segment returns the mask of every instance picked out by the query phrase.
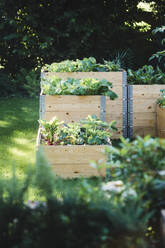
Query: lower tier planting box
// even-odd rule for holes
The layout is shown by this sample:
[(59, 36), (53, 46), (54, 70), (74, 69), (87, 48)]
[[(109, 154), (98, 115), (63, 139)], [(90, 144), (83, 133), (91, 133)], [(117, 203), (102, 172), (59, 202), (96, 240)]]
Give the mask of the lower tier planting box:
[(93, 168), (90, 164), (91, 161), (97, 161), (101, 159), (105, 162), (105, 156), (103, 152), (106, 146), (107, 145), (47, 145), (41, 144), (40, 135), (39, 133), (37, 140), (37, 149), (41, 149), (45, 157), (56, 175), (62, 178), (71, 178), (84, 177), (101, 176), (105, 177), (106, 175), (106, 168), (103, 168), (99, 170), (97, 168)]

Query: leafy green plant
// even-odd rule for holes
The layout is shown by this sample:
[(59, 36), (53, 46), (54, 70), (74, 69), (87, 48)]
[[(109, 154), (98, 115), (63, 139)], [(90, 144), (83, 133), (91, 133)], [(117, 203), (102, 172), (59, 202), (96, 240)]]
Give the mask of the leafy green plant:
[(93, 145), (98, 144), (96, 145), (107, 144), (111, 144), (110, 138), (112, 134), (111, 133), (112, 131), (116, 131), (117, 130), (115, 126), (116, 122), (114, 121), (110, 123), (103, 122), (94, 115), (93, 116), (89, 116), (85, 119), (77, 123), (66, 124), (62, 122), (59, 122), (57, 118), (53, 118), (50, 122), (46, 122), (45, 120), (41, 120), (39, 121), (42, 129), (41, 131), (42, 135), (42, 142), (47, 144), (50, 145), (68, 145), (66, 144), (79, 145), (88, 144)]
[(100, 71), (117, 71), (121, 70), (120, 64), (119, 63), (115, 63), (115, 61), (104, 61), (104, 64), (101, 64), (97, 63), (95, 58), (93, 57), (88, 57), (90, 58), (85, 58), (81, 60), (77, 59), (75, 60), (77, 61), (67, 60), (60, 62), (55, 62), (49, 65), (45, 65), (42, 69), (43, 71), (56, 72), (81, 72)]
[(164, 67), (165, 61), (165, 26), (161, 26), (163, 27), (158, 27), (154, 29), (152, 33), (157, 37), (157, 42), (159, 46), (159, 50), (160, 48), (161, 50), (152, 55), (149, 59), (149, 61), (155, 61), (157, 65), (158, 66), (163, 70), (165, 70), (165, 65)]
[(109, 167), (110, 173), (110, 181), (114, 181), (121, 180), (125, 186), (130, 187), (140, 196), (145, 205), (146, 212), (152, 212), (153, 214), (152, 218), (150, 218), (150, 224), (153, 231), (153, 240), (159, 239), (159, 226), (160, 210), (165, 207), (165, 200), (164, 196), (165, 192), (165, 141), (157, 138), (151, 138), (149, 135), (144, 138), (138, 137), (134, 140), (130, 142), (129, 140), (122, 138), (121, 140), (122, 142), (119, 148), (111, 146), (107, 147), (105, 152), (107, 157), (106, 167)]
[(19, 72), (16, 74), (15, 78), (12, 79), (12, 82), (15, 87), (16, 88), (20, 90), (16, 90), (23, 94), (32, 97), (36, 97), (39, 93), (40, 89), (40, 85), (39, 70), (37, 70), (37, 71), (33, 69), (31, 70), (30, 71), (24, 68), (21, 68)]
[(165, 89), (161, 89), (160, 92), (161, 92), (161, 96), (158, 100), (157, 98), (157, 103), (161, 108), (165, 108)]
[(54, 76), (47, 80), (43, 81), (42, 86), (43, 94), (52, 95), (105, 95), (110, 97), (110, 99), (114, 99), (118, 97), (117, 96), (116, 93), (111, 90), (113, 84), (104, 79), (100, 80), (91, 78), (79, 79), (74, 79), (72, 78), (62, 79), (58, 77)]
[[(100, 190), (99, 185), (95, 186), (87, 180), (80, 180), (75, 186), (67, 188), (66, 182), (54, 177), (49, 166), (40, 154), (37, 158), (37, 163), (34, 170), (29, 170), (24, 179), (20, 180), (15, 175), (13, 170), (13, 178), (5, 179), (0, 176), (0, 231), (3, 235), (0, 236), (0, 247), (9, 248), (13, 248), (18, 247), (25, 248), (29, 247), (34, 248), (45, 248), (49, 243), (55, 247), (74, 247), (92, 247), (90, 248), (100, 247), (109, 248), (107, 247), (126, 248), (134, 247), (143, 248), (147, 247), (145, 235), (147, 229), (148, 219), (148, 213), (145, 213), (142, 207), (141, 202), (131, 199), (124, 201), (119, 197), (113, 197), (109, 198), (105, 195), (104, 191)], [(37, 192), (34, 201), (28, 200), (27, 195), (31, 188)]]
[(146, 85), (155, 84), (165, 84), (165, 75), (161, 70), (160, 68), (154, 69), (153, 66), (149, 65), (144, 65), (144, 66), (136, 71), (134, 71), (130, 69), (128, 69), (128, 84), (148, 84)]

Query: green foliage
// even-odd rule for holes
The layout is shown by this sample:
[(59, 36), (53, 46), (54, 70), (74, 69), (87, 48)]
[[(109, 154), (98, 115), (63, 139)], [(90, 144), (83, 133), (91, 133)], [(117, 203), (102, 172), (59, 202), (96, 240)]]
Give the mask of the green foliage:
[(76, 79), (72, 78), (62, 79), (58, 77), (54, 76), (50, 78), (45, 80), (45, 83), (43, 80), (42, 84), (43, 94), (52, 95), (105, 95), (110, 97), (110, 99), (114, 99), (117, 98), (117, 97), (116, 93), (111, 90), (113, 84), (109, 82), (105, 79), (100, 80), (91, 78)]
[(165, 73), (162, 72), (161, 69), (157, 68), (156, 70), (150, 65), (144, 65), (144, 66), (136, 71), (134, 71), (130, 69), (128, 69), (128, 84), (146, 84), (150, 85), (151, 84), (165, 84)]
[[(107, 197), (105, 193), (101, 190), (100, 186), (93, 186), (88, 180), (81, 180), (74, 188), (70, 187), (65, 195), (66, 183), (61, 180), (54, 177), (49, 167), (41, 156), (39, 156), (36, 165), (35, 170), (30, 170), (26, 177), (20, 181), (15, 175), (10, 179), (0, 178), (0, 231), (3, 235), (0, 236), (0, 247), (6, 248), (8, 247), (13, 248), (18, 247), (25, 248), (29, 247), (34, 248), (44, 248), (50, 244), (55, 247), (69, 247), (73, 248), (80, 247), (104, 247), (129, 248), (134, 246), (140, 248), (148, 247), (145, 240), (145, 231), (147, 230), (148, 216), (143, 210), (141, 202), (133, 199), (124, 200), (119, 197)], [(31, 186), (37, 193), (35, 202), (27, 201), (27, 194)], [(61, 187), (62, 191), (58, 191)]]
[(152, 61), (164, 71), (165, 71), (165, 26), (161, 26), (163, 27), (158, 27), (153, 30), (153, 34), (156, 36), (156, 40), (158, 44), (158, 48), (161, 49), (161, 50), (152, 55), (149, 59), (149, 61)]
[(85, 58), (82, 60), (76, 59), (76, 61), (68, 60), (67, 60), (60, 62), (55, 62), (49, 65), (44, 66), (42, 69), (43, 71), (56, 72), (81, 72), (100, 71), (117, 71), (121, 70), (120, 64), (112, 61), (104, 61), (104, 64), (101, 64), (97, 63), (95, 58), (93, 57), (88, 57), (90, 58)]
[(116, 122), (114, 121), (109, 124), (100, 120), (94, 115), (93, 116), (89, 116), (84, 120), (80, 121), (80, 123), (76, 123), (66, 124), (62, 122), (59, 122), (57, 118), (55, 117), (49, 122), (44, 121), (46, 120), (41, 120), (39, 121), (42, 128), (41, 132), (42, 134), (43, 139), (42, 143), (46, 143), (49, 145), (68, 145), (66, 144), (79, 145), (88, 144), (93, 145), (98, 144), (96, 145), (107, 144), (111, 144), (110, 140), (111, 134), (112, 131), (116, 131), (117, 130), (115, 126)]
[(23, 68), (22, 67), (18, 73), (17, 73), (13, 79), (11, 79), (12, 82), (15, 88), (17, 88), (17, 92), (19, 92), (23, 94), (24, 95), (31, 96), (29, 97), (34, 97), (38, 96), (40, 89), (40, 78), (39, 71), (32, 70), (28, 71), (27, 69)]
[(165, 89), (161, 89), (160, 91), (161, 93), (161, 97), (157, 100), (157, 104), (161, 107), (164, 108), (165, 106)]
[(145, 206), (146, 211), (154, 214), (150, 220), (151, 230), (153, 230), (153, 234), (149, 234), (152, 243), (159, 242), (160, 236), (159, 224), (160, 218), (160, 210), (165, 208), (165, 197), (164, 199), (165, 191), (165, 140), (156, 138), (150, 138), (148, 135), (144, 138), (138, 137), (132, 142), (123, 138), (120, 148), (110, 146), (106, 148), (107, 161), (106, 166), (109, 167), (110, 173), (110, 181), (117, 180), (121, 180), (125, 186), (130, 187), (140, 196)]
[(0, 93), (0, 97), (6, 97), (13, 94), (14, 92), (14, 87), (12, 83), (11, 84), (11, 79), (9, 75), (4, 70), (0, 69), (0, 84), (1, 88)]

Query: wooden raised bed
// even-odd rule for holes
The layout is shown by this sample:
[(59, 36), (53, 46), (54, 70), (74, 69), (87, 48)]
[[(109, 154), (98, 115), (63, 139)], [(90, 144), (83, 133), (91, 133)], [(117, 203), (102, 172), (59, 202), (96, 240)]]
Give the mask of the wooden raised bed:
[(40, 144), (41, 140), (40, 129), (39, 132), (37, 139), (37, 150), (41, 149), (52, 169), (55, 173), (58, 176), (62, 178), (71, 178), (84, 177), (101, 176), (105, 177), (106, 175), (106, 168), (102, 168), (101, 170), (98, 170), (90, 165), (90, 161), (97, 161), (101, 159), (103, 159), (103, 163), (105, 160), (105, 156), (103, 153), (104, 148), (105, 150), (106, 145), (62, 145), (52, 146)]
[(159, 107), (158, 103), (156, 107), (157, 111), (157, 136), (160, 138), (165, 138), (165, 108), (163, 108)]
[(156, 104), (157, 100), (160, 96), (160, 89), (165, 89), (165, 85), (128, 85), (128, 136), (131, 137), (135, 137), (139, 135), (144, 137), (145, 135), (149, 134), (152, 136), (157, 136), (157, 124), (156, 118), (157, 120), (156, 109)]
[[(95, 114), (97, 116), (102, 120), (107, 122), (111, 122), (112, 120), (116, 120), (117, 124), (118, 132), (113, 135), (113, 138), (118, 138), (122, 135), (127, 137), (127, 97), (126, 74), (125, 70), (118, 72), (84, 72), (62, 73), (46, 73), (46, 72), (42, 74), (42, 79), (51, 77), (52, 75), (56, 75), (62, 78), (87, 78), (106, 79), (114, 84), (112, 89), (118, 96), (118, 98), (114, 100), (110, 100), (109, 97), (101, 96), (56, 96), (44, 95), (40, 94), (40, 119), (44, 119), (48, 121), (55, 116), (60, 120), (67, 122), (75, 122), (87, 117), (89, 115)], [(42, 86), (42, 80), (41, 82), (41, 88)]]

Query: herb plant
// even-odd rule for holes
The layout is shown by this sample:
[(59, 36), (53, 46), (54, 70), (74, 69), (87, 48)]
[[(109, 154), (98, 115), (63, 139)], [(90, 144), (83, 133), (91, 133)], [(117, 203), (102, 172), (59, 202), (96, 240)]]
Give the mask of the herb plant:
[(165, 73), (162, 72), (160, 68), (154, 69), (153, 66), (149, 65), (144, 65), (144, 66), (136, 71), (134, 71), (130, 69), (128, 69), (128, 83), (131, 84), (136, 84), (134, 85), (143, 84), (149, 85), (152, 84), (165, 84)]
[(55, 76), (50, 78), (46, 81), (42, 83), (42, 86), (43, 94), (52, 95), (105, 95), (110, 97), (110, 99), (114, 99), (118, 97), (117, 96), (116, 93), (111, 90), (113, 84), (109, 82), (105, 79), (100, 80), (91, 78), (79, 79), (74, 79), (72, 78), (62, 79)]
[(165, 108), (165, 89), (161, 89), (160, 91), (161, 93), (161, 97), (157, 100), (157, 104), (162, 108)]
[(117, 71), (121, 70), (120, 65), (121, 64), (116, 63), (113, 61), (104, 61), (104, 64), (101, 64), (97, 63), (95, 58), (93, 57), (88, 57), (90, 58), (85, 58), (82, 60), (76, 59), (76, 61), (68, 60), (63, 61), (58, 63), (59, 62), (55, 62), (49, 65), (45, 65), (42, 70), (44, 71), (55, 72), (82, 72), (99, 71), (105, 72), (108, 71)]
[(106, 144), (110, 145), (111, 143), (110, 138), (112, 134), (111, 133), (112, 131), (116, 131), (117, 129), (115, 126), (116, 122), (114, 121), (110, 123), (103, 122), (94, 115), (90, 116), (89, 115), (86, 119), (82, 120), (78, 123), (72, 123), (66, 124), (63, 122), (59, 122), (57, 118), (55, 116), (51, 121), (47, 122), (45, 120), (41, 120), (39, 121), (41, 126), (42, 140), (44, 144), (53, 145), (66, 145), (70, 144), (75, 145), (81, 145), (85, 144), (96, 145)]

